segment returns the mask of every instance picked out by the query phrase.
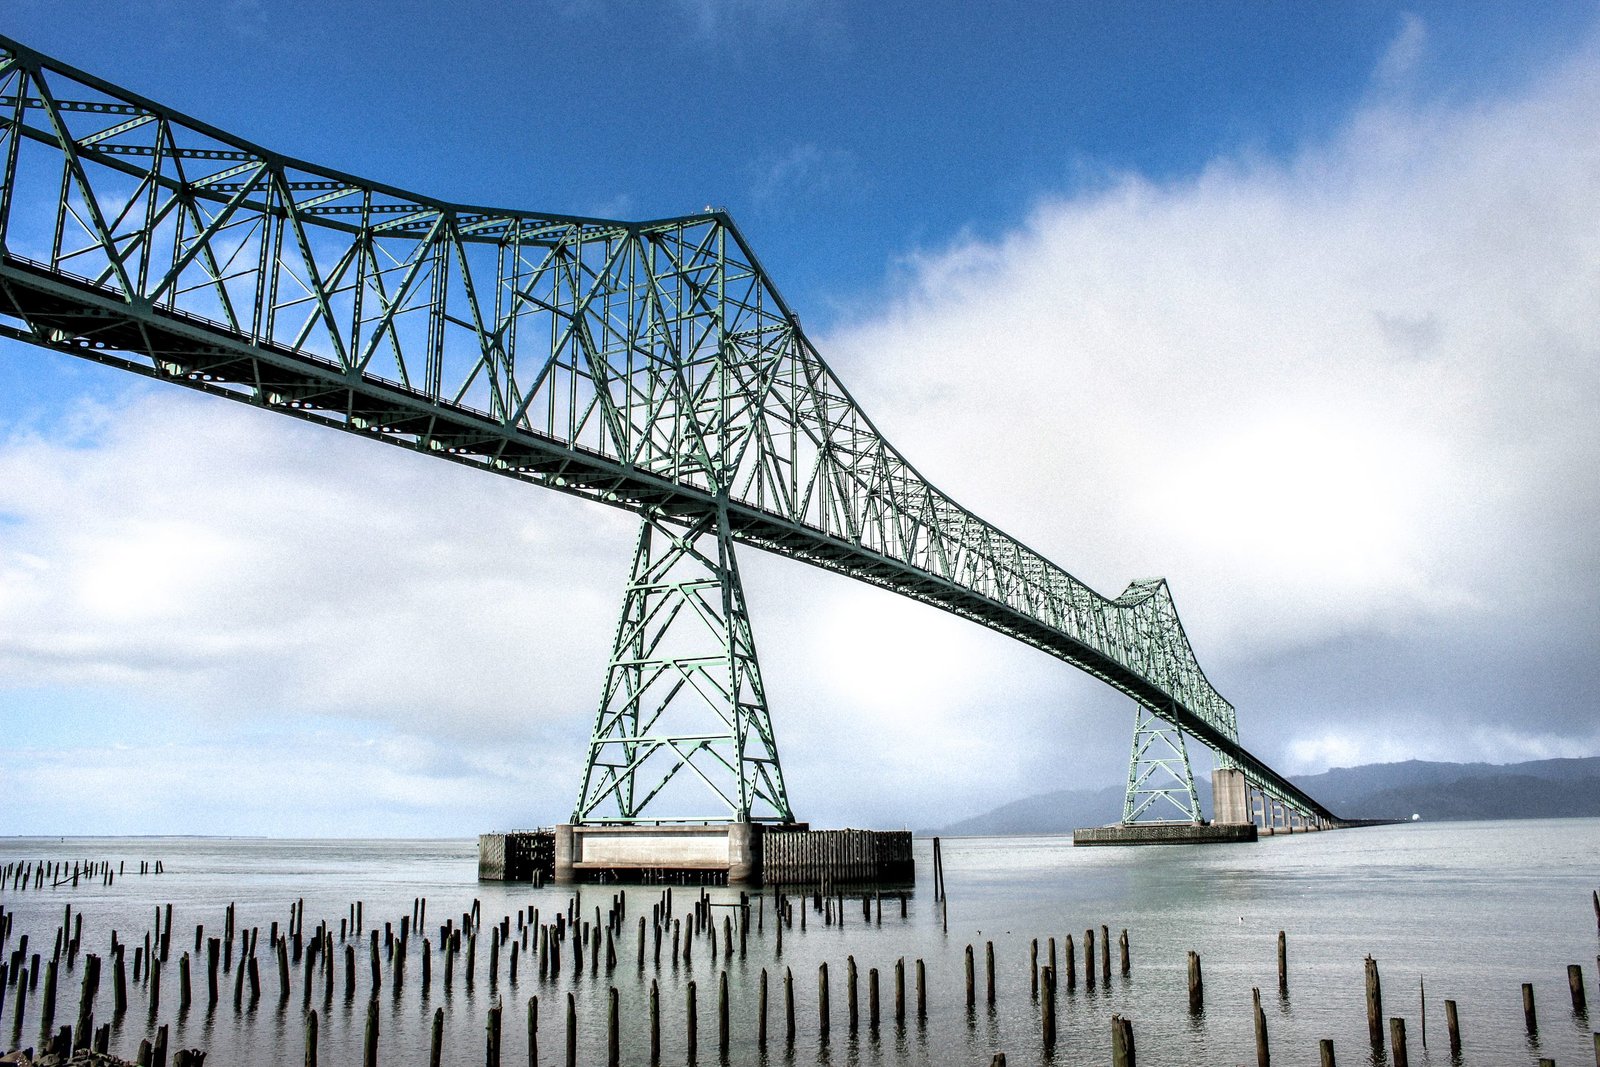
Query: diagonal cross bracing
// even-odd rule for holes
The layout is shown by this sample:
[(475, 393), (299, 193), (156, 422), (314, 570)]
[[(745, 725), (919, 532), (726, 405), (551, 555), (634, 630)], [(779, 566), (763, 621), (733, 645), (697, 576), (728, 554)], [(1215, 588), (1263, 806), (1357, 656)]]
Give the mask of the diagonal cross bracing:
[(1312, 817), (1333, 815), (1239, 744), (1234, 710), (1199, 669), (1163, 580), (1137, 582), (1111, 600), (942, 494), (883, 438), (811, 344), (729, 217), (718, 212), (638, 223), (456, 205), (284, 157), (0, 38), (0, 334), (685, 525), (724, 514), (728, 536), (919, 599), (1025, 641), (1098, 677), (1208, 746), (1268, 795)]

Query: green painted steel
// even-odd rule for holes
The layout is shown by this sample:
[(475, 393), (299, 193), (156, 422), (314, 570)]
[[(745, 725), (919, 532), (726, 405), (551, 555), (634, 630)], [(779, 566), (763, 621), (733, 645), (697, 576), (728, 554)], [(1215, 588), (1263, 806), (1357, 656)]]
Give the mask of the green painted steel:
[[(731, 539), (718, 515), (704, 516), (684, 530), (647, 513), (642, 522), (573, 823), (736, 820), (793, 823)], [(708, 791), (715, 803), (709, 813), (689, 807), (685, 799), (662, 797), (681, 773), (703, 788), (691, 794), (702, 799)], [(665, 819), (646, 810), (657, 799), (679, 799)]]
[(883, 438), (813, 347), (731, 220), (720, 211), (641, 223), (455, 205), (282, 156), (0, 38), (0, 334), (685, 526), (716, 516), (721, 534), (927, 602), (1044, 650), (1099, 678), (1208, 746), (1267, 794), (1308, 815), (1332, 814), (1239, 744), (1234, 710), (1199, 669), (1163, 580), (1140, 581), (1110, 600), (935, 489)]
[(1128, 783), (1122, 820), (1124, 824), (1146, 821), (1170, 821), (1175, 814), (1186, 822), (1198, 823), (1202, 821), (1202, 813), (1181, 728), (1158, 717), (1142, 706), (1136, 706), (1135, 719)]

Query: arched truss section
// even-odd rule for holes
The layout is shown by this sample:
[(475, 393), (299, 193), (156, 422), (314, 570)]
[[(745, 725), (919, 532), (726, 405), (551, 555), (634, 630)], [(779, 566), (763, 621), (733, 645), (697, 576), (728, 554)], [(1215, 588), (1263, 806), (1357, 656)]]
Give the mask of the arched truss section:
[(1332, 814), (1239, 745), (1234, 710), (1200, 671), (1163, 580), (1140, 581), (1110, 600), (932, 487), (878, 432), (810, 343), (731, 220), (718, 212), (640, 223), (455, 205), (286, 158), (0, 38), (0, 331), (8, 336), (671, 521), (692, 522), (724, 503), (735, 538), (925, 601), (1039, 647), (1102, 679), (1209, 746), (1269, 795), (1314, 817)]

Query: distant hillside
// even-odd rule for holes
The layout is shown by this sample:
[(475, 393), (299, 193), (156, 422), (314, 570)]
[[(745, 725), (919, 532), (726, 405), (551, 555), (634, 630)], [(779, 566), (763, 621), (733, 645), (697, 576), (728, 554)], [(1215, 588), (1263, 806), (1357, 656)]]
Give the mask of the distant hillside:
[[(1464, 764), (1416, 761), (1333, 769), (1322, 774), (1294, 777), (1294, 782), (1340, 816), (1351, 818), (1409, 818), (1414, 812), (1429, 820), (1468, 820), (1567, 817), (1600, 817), (1600, 757), (1545, 760), (1503, 765), (1479, 763)], [(1027, 797), (926, 833), (953, 836), (1021, 835), (1063, 833), (1079, 827), (1112, 823), (1121, 817), (1124, 787), (1115, 786), (1097, 790), (1060, 791)], [(1209, 811), (1209, 788), (1202, 784), (1202, 804)]]
[(1480, 763), (1463, 764), (1417, 761), (1334, 769), (1319, 775), (1295, 777), (1294, 782), (1339, 815), (1352, 818), (1401, 818), (1416, 813), (1433, 820), (1499, 819), (1600, 816), (1600, 757), (1545, 760), (1503, 765)]

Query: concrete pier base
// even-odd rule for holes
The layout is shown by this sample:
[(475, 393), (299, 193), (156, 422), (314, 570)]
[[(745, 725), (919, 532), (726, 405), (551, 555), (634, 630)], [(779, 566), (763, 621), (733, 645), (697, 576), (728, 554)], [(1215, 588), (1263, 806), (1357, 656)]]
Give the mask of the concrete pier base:
[(555, 828), (554, 879), (559, 884), (596, 880), (671, 880), (685, 876), (703, 876), (732, 885), (751, 885), (760, 881), (763, 823), (738, 822), (722, 824), (645, 825), (563, 824)]
[(1252, 823), (1230, 825), (1185, 823), (1133, 823), (1076, 829), (1073, 835), (1074, 845), (1139, 845), (1237, 843), (1257, 841), (1257, 827)]

